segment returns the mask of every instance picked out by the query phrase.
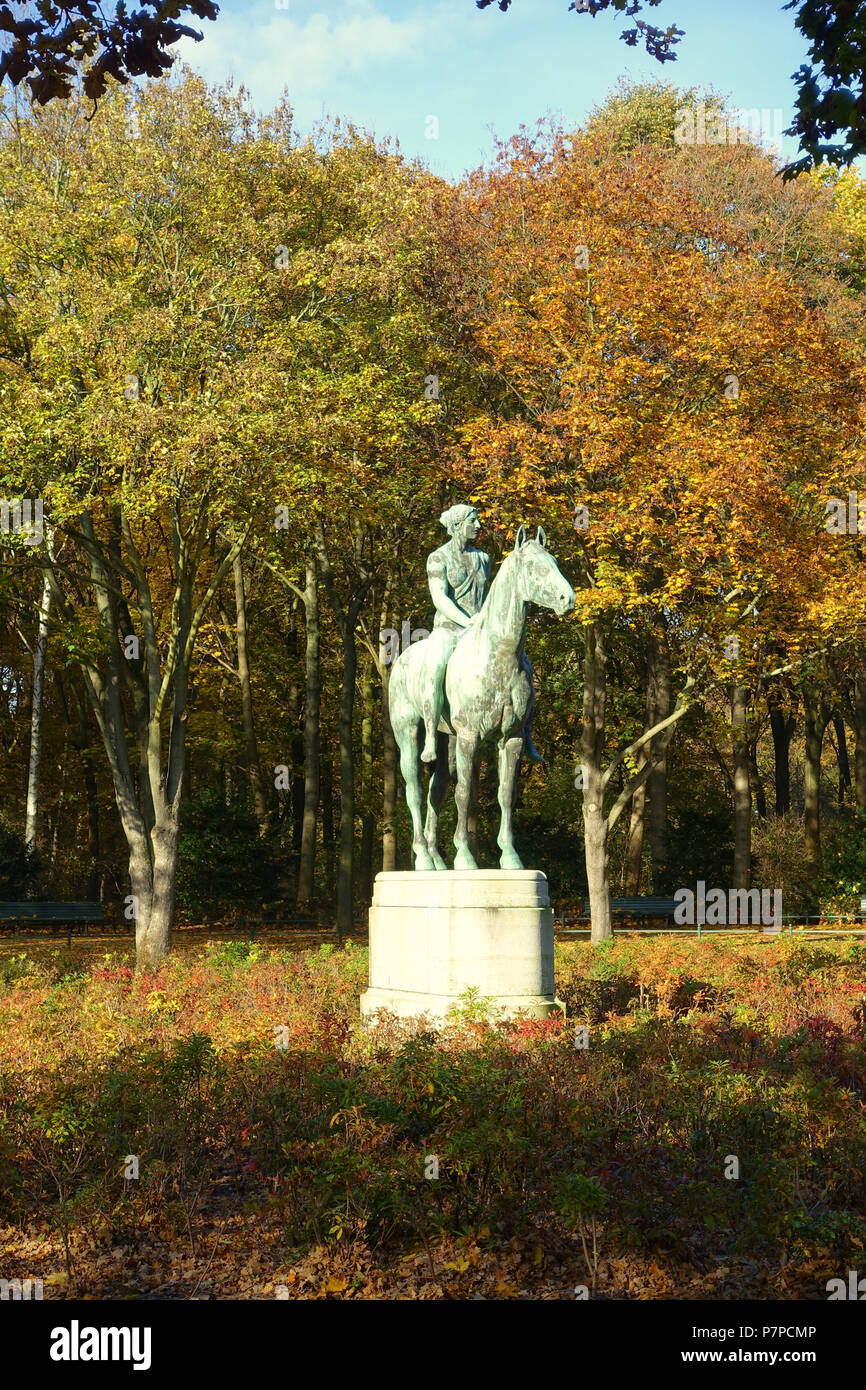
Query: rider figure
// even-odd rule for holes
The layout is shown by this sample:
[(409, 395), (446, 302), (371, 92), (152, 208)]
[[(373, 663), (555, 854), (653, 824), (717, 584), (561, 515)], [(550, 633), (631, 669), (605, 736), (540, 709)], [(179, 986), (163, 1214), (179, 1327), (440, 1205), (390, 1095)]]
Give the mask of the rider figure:
[[(427, 565), (428, 583), (436, 610), (433, 632), (427, 640), (432, 644), (435, 678), (424, 701), (425, 744), (421, 755), (422, 761), (431, 762), (436, 759), (436, 736), (445, 703), (445, 674), (448, 661), (459, 639), (481, 611), (490, 583), (490, 557), (471, 544), (479, 534), (480, 526), (476, 508), (467, 504), (456, 504), (441, 514), (440, 521), (451, 538), (428, 556)], [(529, 725), (525, 731), (525, 749), (531, 760), (544, 761), (533, 745)], [(522, 662), (532, 681), (532, 668), (524, 651)]]

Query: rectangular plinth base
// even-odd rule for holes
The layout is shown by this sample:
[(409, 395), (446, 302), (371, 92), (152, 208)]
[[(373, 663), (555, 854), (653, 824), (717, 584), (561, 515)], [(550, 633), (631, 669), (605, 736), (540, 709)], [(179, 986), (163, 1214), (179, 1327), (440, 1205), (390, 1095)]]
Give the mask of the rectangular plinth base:
[[(416, 1018), (426, 1015), (431, 1021), (444, 1019), (451, 1010), (463, 1006), (459, 996), (429, 994), (395, 990), (370, 988), (361, 995), (360, 1008), (362, 1018), (373, 1021), (378, 1011), (383, 1010), (402, 1018)], [(553, 996), (528, 995), (524, 996), (495, 997), (490, 1000), (489, 1015), (492, 1019), (524, 1015), (534, 1018), (545, 1018), (557, 1013), (566, 1013), (564, 1004)]]
[(553, 959), (553, 920), (545, 874), (530, 869), (384, 873), (377, 875), (369, 920), (370, 986), (361, 999), (361, 1016), (370, 1019), (382, 1008), (403, 1017), (443, 1018), (471, 989), (487, 1001), (493, 1018), (521, 1014), (543, 1018), (563, 1007), (554, 994)]

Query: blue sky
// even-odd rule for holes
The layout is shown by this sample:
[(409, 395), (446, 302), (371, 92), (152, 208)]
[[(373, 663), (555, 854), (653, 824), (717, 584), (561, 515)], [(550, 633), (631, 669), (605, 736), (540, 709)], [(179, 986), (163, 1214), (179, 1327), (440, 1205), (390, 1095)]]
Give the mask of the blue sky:
[[(300, 128), (308, 131), (323, 115), (344, 116), (381, 136), (397, 137), (406, 154), (421, 157), (437, 174), (453, 178), (483, 161), (493, 150), (493, 133), (506, 138), (550, 111), (574, 127), (607, 93), (621, 73), (636, 79), (661, 77), (680, 86), (708, 84), (729, 97), (736, 108), (769, 110), (768, 129), (791, 124), (795, 90), (790, 77), (806, 58), (806, 45), (780, 0), (665, 0), (648, 18), (662, 27), (674, 22), (685, 31), (677, 62), (661, 65), (618, 38), (627, 21), (620, 15), (587, 16), (568, 12), (568, 0), (515, 0), (506, 14), (494, 6), (480, 12), (471, 0), (289, 0), (285, 9), (282, 0), (221, 0), (221, 14), (214, 24), (203, 23), (203, 42), (183, 41), (177, 48), (186, 62), (214, 83), (232, 77), (248, 88), (257, 109), (270, 110), (285, 86)], [(783, 154), (792, 155), (796, 145), (782, 140)], [(430, 116), (438, 119), (438, 138), (428, 138), (434, 129)]]

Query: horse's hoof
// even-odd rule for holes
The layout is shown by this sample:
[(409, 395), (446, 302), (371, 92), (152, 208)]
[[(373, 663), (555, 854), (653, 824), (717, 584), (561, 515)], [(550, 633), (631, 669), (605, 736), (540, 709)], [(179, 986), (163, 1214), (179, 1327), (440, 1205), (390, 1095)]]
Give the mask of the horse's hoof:
[(421, 753), (421, 761), (425, 763), (432, 763), (436, 761), (436, 750), (428, 745), (425, 746)]
[(434, 867), (437, 871), (447, 871), (448, 866), (440, 854), (437, 851), (432, 853), (432, 856)]
[(433, 860), (426, 848), (415, 850), (415, 861), (414, 865), (415, 871), (433, 871), (436, 867)]
[(500, 868), (504, 870), (522, 870), (524, 867), (518, 855), (513, 851), (507, 853), (503, 853), (500, 859)]
[(456, 855), (454, 866), (455, 870), (476, 870), (478, 866), (472, 855), (467, 851), (461, 851)]

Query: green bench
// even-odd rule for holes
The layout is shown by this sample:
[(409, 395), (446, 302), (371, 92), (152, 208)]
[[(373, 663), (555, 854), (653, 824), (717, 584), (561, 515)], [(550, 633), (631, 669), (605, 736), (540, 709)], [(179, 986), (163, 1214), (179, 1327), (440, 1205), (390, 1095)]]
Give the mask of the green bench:
[(83, 922), (85, 937), (91, 923), (95, 925), (103, 924), (102, 906), (97, 902), (63, 903), (32, 900), (14, 903), (0, 903), (0, 922), (15, 922), (15, 936), (20, 936), (22, 923), (37, 925), (62, 923), (67, 925), (67, 941), (71, 942), (72, 925)]
[[(612, 912), (619, 915), (647, 920), (662, 918), (672, 918), (676, 907), (675, 898), (661, 897), (627, 897), (611, 899)], [(587, 896), (584, 901), (586, 914), (590, 913), (590, 900)]]

